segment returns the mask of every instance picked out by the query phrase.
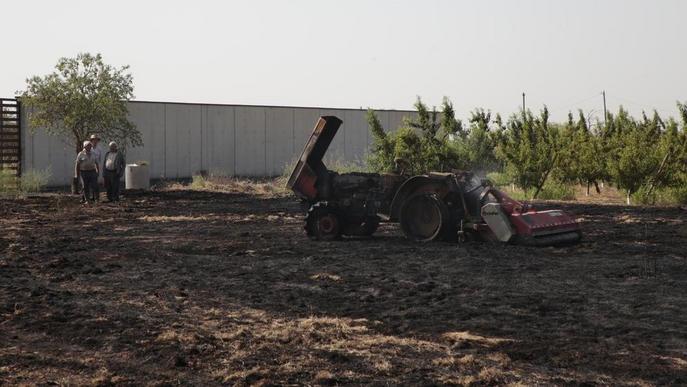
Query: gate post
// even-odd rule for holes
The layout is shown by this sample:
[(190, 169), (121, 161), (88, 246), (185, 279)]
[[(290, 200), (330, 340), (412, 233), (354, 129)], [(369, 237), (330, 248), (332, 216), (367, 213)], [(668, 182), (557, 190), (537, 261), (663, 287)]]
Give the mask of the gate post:
[(7, 170), (12, 170), (18, 178), (21, 174), (21, 158), (22, 154), (21, 149), (21, 103), (19, 99), (15, 98), (0, 98), (0, 169)]

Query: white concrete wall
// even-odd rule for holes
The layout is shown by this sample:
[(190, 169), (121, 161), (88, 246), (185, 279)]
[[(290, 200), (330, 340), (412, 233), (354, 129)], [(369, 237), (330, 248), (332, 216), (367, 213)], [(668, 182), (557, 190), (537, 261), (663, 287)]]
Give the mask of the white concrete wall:
[[(319, 116), (335, 115), (344, 121), (327, 154), (326, 159), (348, 162), (364, 162), (371, 140), (365, 117), (366, 110), (287, 107), (140, 102), (129, 102), (129, 118), (142, 133), (144, 146), (126, 150), (126, 162), (148, 161), (152, 178), (187, 178), (202, 171), (233, 176), (279, 176), (300, 154)], [(73, 174), (73, 164), (75, 156), (74, 144), (64, 143), (59, 139), (48, 135), (39, 128), (31, 131), (23, 128), (23, 170), (50, 168), (52, 175), (50, 185), (68, 185)], [(380, 120), (387, 130), (396, 129), (403, 117), (414, 113), (410, 111), (377, 111)]]

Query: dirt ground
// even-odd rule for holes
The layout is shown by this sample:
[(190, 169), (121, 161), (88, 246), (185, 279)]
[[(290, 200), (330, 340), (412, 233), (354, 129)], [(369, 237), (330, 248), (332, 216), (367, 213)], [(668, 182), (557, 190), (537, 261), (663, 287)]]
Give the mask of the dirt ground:
[(169, 190), (128, 196), (122, 203), (84, 207), (67, 194), (50, 194), (22, 199), (0, 199), (0, 384), (300, 385), (305, 384), (441, 385), (445, 384), (644, 385), (687, 385), (687, 212), (674, 208), (646, 208), (584, 203), (546, 204), (571, 210), (583, 223), (585, 239), (579, 245), (563, 248), (541, 248), (475, 243), (461, 245), (446, 243), (418, 244), (404, 240), (397, 226), (385, 223), (374, 238), (312, 243), (304, 235), (299, 203), (290, 196), (273, 197), (236, 193)]

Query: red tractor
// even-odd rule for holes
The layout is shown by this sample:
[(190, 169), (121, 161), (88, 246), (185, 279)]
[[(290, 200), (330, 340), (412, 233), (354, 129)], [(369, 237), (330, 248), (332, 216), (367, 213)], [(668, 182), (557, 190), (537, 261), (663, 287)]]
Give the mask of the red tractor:
[(479, 178), (471, 172), (459, 171), (448, 173), (431, 172), (423, 175), (409, 176), (401, 174), (351, 173), (341, 174), (328, 170), (322, 159), (343, 121), (333, 116), (320, 117), (286, 185), (308, 205), (305, 228), (308, 237), (318, 240), (333, 240), (343, 235), (358, 236), (372, 236), (381, 221), (398, 222), (407, 238), (419, 241), (476, 239), (542, 246), (576, 243), (581, 237), (580, 227), (573, 217), (561, 210), (536, 211), (530, 206), (514, 200), (493, 186), (488, 180)]

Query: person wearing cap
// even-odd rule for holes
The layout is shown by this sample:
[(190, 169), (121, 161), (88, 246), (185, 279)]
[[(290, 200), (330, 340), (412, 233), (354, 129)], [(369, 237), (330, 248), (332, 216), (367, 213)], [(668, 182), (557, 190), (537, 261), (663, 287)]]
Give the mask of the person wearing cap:
[(124, 172), (125, 166), (125, 162), (122, 153), (118, 151), (117, 144), (113, 141), (109, 143), (109, 150), (105, 155), (103, 165), (103, 174), (105, 187), (107, 191), (107, 197), (109, 201), (119, 201), (119, 196), (120, 180)]
[(99, 166), (95, 155), (92, 151), (92, 145), (90, 141), (83, 141), (83, 150), (77, 154), (75, 165), (75, 178), (81, 178), (83, 185), (83, 190), (82, 203), (95, 200), (95, 191), (97, 184), (97, 179), (99, 172)]
[[(98, 166), (102, 165), (102, 153), (100, 147), (98, 146), (100, 139), (97, 134), (92, 134), (90, 137), (90, 141), (92, 145), (92, 149), (91, 152), (95, 155)], [(99, 201), (100, 193), (100, 171), (96, 179), (95, 191), (94, 196), (96, 201)]]

